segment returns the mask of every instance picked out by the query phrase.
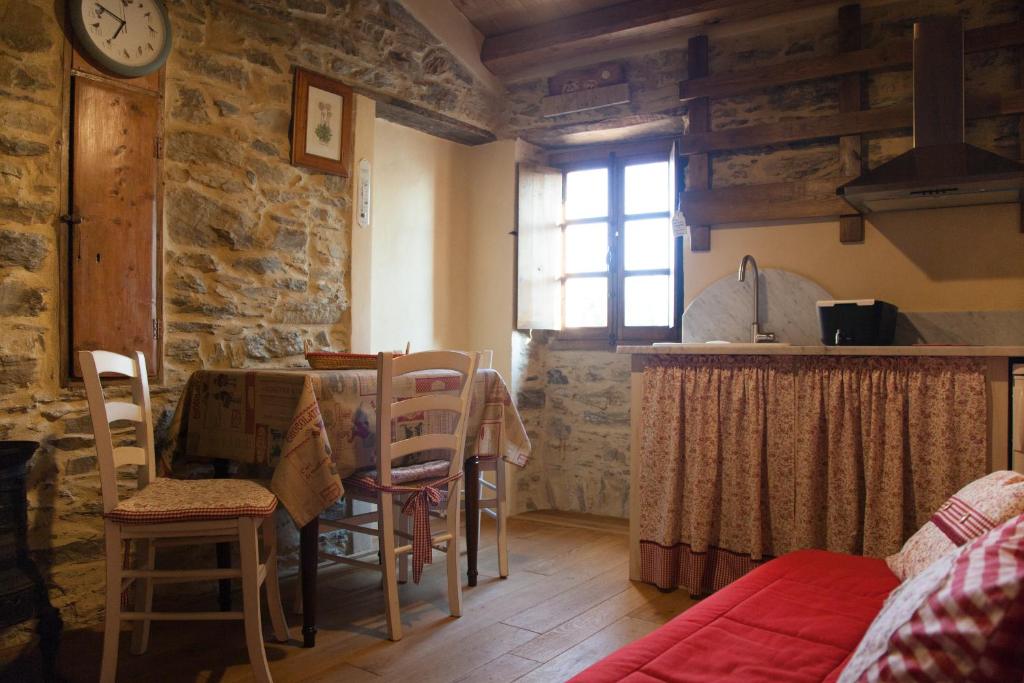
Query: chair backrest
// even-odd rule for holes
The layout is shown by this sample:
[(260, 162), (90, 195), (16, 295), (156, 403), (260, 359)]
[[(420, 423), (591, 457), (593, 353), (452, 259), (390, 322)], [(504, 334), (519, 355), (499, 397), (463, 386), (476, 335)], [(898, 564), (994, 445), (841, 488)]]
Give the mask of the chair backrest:
[[(155, 456), (150, 398), (145, 358), (140, 351), (129, 357), (105, 351), (80, 351), (79, 355), (90, 411), (99, 465), (104, 513), (108, 513), (118, 504), (117, 471), (119, 466), (132, 465), (138, 467), (138, 488), (144, 488), (155, 476)], [(101, 373), (130, 379), (131, 401), (106, 401), (101, 380)], [(110, 424), (119, 420), (135, 423), (137, 445), (114, 447)]]
[[(442, 450), (451, 452), (449, 477), (462, 470), (468, 418), (475, 376), (480, 360), (480, 353), (469, 354), (455, 351), (427, 351), (395, 357), (392, 353), (378, 353), (377, 404), (377, 471), (381, 485), (391, 485), (391, 468), (393, 460), (415, 453), (434, 450)], [(395, 401), (393, 393), (395, 377), (422, 371), (450, 371), (462, 375), (458, 396), (439, 392), (420, 395)], [(424, 434), (392, 440), (392, 422), (404, 416), (432, 411), (445, 411), (458, 416), (453, 432)]]

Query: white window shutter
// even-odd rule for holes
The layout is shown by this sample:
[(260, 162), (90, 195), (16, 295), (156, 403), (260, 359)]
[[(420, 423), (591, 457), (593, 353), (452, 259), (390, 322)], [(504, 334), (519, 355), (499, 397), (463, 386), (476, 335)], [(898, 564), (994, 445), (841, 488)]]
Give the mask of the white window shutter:
[(562, 327), (562, 232), (561, 225), (562, 199), (562, 172), (558, 169), (519, 163), (517, 193), (518, 215), (517, 329), (558, 329)]

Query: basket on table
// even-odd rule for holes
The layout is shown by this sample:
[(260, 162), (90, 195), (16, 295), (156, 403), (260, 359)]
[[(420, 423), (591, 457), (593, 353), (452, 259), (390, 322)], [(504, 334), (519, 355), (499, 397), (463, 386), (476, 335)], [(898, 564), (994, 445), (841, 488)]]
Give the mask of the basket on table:
[(357, 354), (320, 351), (306, 352), (305, 357), (311, 368), (321, 370), (344, 369), (377, 369), (377, 356), (370, 354)]
[[(376, 354), (361, 354), (337, 352), (313, 349), (307, 339), (305, 343), (305, 358), (312, 369), (325, 370), (358, 369), (377, 369), (377, 363), (378, 359)], [(405, 353), (409, 353), (409, 345), (407, 344)], [(396, 353), (396, 357), (404, 354)]]

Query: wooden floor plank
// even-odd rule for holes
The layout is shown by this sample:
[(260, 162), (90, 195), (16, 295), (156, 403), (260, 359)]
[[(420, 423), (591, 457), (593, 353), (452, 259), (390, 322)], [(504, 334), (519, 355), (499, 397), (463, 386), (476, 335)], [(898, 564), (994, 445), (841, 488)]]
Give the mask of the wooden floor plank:
[(521, 676), (538, 667), (538, 662), (511, 654), (505, 654), (479, 667), (462, 678), (458, 679), (458, 683), (511, 683)]
[(653, 631), (658, 626), (652, 622), (625, 617), (608, 626), (589, 638), (550, 661), (518, 679), (518, 683), (549, 683), (568, 680), (579, 672), (625, 645)]
[(598, 632), (608, 625), (627, 615), (644, 604), (645, 596), (641, 590), (633, 585), (592, 608), (536, 637), (512, 651), (512, 654), (542, 663), (550, 660)]
[(592, 579), (565, 591), (554, 597), (504, 620), (506, 624), (526, 629), (542, 634), (586, 611), (596, 605), (625, 590), (630, 584), (623, 562)]

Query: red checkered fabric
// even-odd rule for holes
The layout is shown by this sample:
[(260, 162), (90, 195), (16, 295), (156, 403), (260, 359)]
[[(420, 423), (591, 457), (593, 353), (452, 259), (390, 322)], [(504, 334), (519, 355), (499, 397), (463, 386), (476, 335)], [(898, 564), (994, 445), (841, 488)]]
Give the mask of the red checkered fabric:
[(207, 521), (247, 517), (262, 518), (270, 516), (277, 507), (277, 498), (270, 490), (253, 481), (236, 479), (181, 480), (162, 477), (156, 479), (129, 499), (120, 502), (106, 517), (122, 524), (151, 524), (193, 521)]
[(869, 683), (877, 681), (924, 682), (955, 681), (1001, 682), (1024, 681), (1024, 514), (1012, 519), (965, 546), (959, 553), (941, 559), (896, 590), (870, 628), (840, 678), (840, 683)]
[[(419, 584), (424, 564), (432, 563), (432, 536), (429, 513), (431, 507), (440, 507), (447, 497), (450, 484), (462, 478), (462, 471), (450, 476), (414, 486), (404, 486), (398, 485), (384, 486), (372, 478), (366, 476), (350, 477), (345, 480), (345, 485), (372, 492), (400, 495), (410, 494), (401, 509), (401, 514), (413, 516), (413, 582)], [(448, 552), (455, 552), (454, 538)], [(442, 485), (448, 487), (441, 490)]]

